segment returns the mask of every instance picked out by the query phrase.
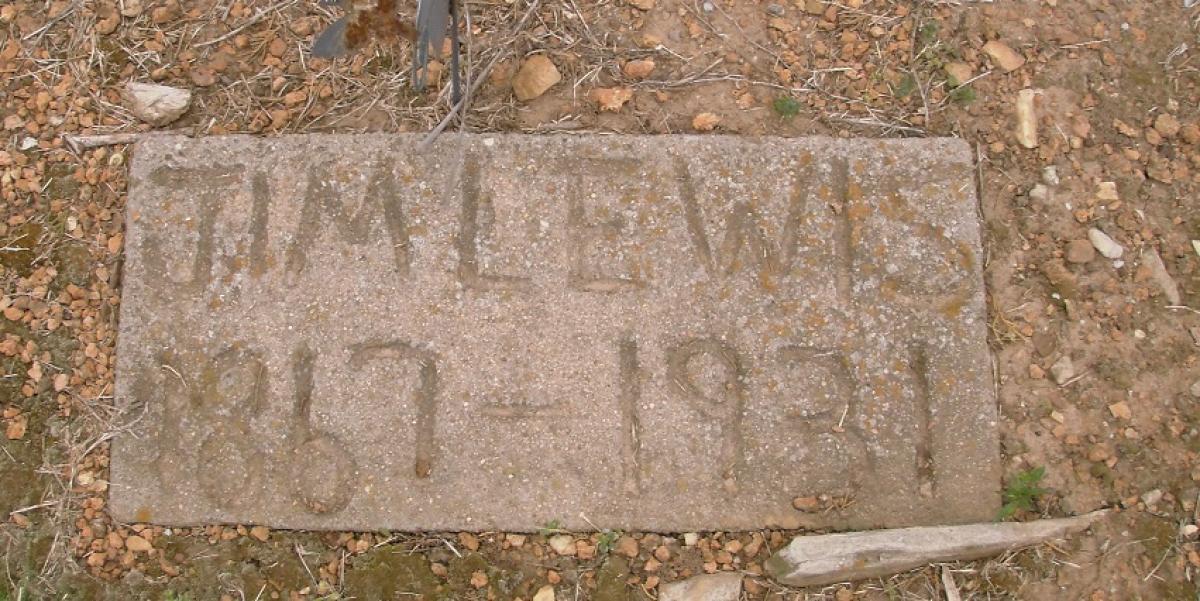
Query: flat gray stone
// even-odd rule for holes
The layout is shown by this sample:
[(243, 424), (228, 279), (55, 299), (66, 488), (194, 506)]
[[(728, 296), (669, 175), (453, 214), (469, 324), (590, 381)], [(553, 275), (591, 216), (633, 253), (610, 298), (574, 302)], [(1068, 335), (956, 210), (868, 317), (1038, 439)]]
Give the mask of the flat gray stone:
[(366, 530), (532, 530), (555, 519), (565, 527), (670, 531), (815, 527), (892, 527), (994, 519), (999, 505), (999, 455), (981, 269), (981, 246), (970, 148), (960, 140), (757, 139), (710, 136), (620, 137), (443, 136), (426, 155), (413, 156), (419, 135), (311, 135), (278, 137), (149, 137), (137, 144), (131, 172), (116, 397), (134, 425), (114, 442), (110, 507), (119, 520), (169, 524), (256, 523), (282, 528)]

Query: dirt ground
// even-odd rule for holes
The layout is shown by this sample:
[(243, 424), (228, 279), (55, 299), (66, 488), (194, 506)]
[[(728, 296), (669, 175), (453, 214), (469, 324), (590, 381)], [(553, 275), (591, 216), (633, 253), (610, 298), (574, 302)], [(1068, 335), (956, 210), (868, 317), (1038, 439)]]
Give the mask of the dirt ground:
[[(329, 131), (427, 131), (448, 112), (446, 88), (419, 94), (408, 88), (409, 45), (383, 39), (332, 63), (307, 54), (315, 34), (340, 12), (307, 0), (0, 0), (0, 312), (0, 599), (377, 599), (440, 598), (545, 600), (548, 584), (559, 599), (656, 599), (659, 584), (706, 571), (739, 570), (749, 599), (1198, 599), (1200, 483), (1200, 242), (1200, 89), (1200, 9), (1183, 0), (998, 0), (991, 2), (864, 0), (505, 0), (469, 3), (468, 72), (495, 65), (473, 97), (465, 127), (473, 131), (670, 133), (704, 131), (733, 135), (959, 136), (977, 145), (991, 330), (1011, 519), (1072, 515), (1107, 506), (1114, 514), (1084, 536), (982, 562), (934, 566), (886, 579), (808, 590), (786, 589), (761, 576), (763, 561), (793, 534), (773, 531), (666, 536), (640, 533), (534, 533), (311, 533), (222, 526), (186, 529), (115, 523), (105, 514), (108, 444), (124, 425), (111, 399), (129, 145), (72, 148), (67, 136), (148, 131), (126, 108), (119, 91), (131, 79), (190, 89), (191, 109), (165, 128), (197, 135)], [(548, 56), (563, 79), (538, 98), (518, 102), (509, 83), (525, 56)], [(1099, 256), (1088, 239), (1094, 227), (1124, 249), (1119, 259)], [(1019, 132), (1016, 106), (1023, 92), (1032, 105), (1036, 136)]]

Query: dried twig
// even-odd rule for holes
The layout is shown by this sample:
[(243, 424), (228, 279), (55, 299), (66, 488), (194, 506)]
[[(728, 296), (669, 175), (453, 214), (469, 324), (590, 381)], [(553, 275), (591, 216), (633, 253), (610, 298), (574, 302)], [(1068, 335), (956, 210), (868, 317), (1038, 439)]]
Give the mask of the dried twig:
[[(511, 42), (507, 51), (498, 52), (481, 70), (479, 74), (471, 77), (466, 94), (450, 110), (439, 123), (418, 146), (417, 151), (422, 154), (427, 151), (429, 147), (444, 130), (460, 111), (465, 112), (465, 107), (469, 99), (474, 96), (480, 86), (487, 78), (491, 71), (501, 58), (507, 56), (511, 50)], [(524, 28), (529, 19), (533, 15), (540, 4), (540, 0), (533, 0), (523, 16), (514, 27), (512, 33), (514, 37)]]

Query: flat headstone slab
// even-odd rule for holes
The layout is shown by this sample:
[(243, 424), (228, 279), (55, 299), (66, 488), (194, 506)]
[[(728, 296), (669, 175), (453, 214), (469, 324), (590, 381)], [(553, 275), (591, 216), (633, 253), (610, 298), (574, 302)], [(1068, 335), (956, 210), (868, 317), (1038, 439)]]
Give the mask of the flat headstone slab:
[(672, 531), (785, 527), (891, 527), (993, 519), (999, 504), (999, 454), (981, 272), (981, 246), (970, 148), (960, 140), (757, 139), (710, 136), (619, 137), (442, 136), (429, 152), (415, 155), (419, 135), (310, 135), (281, 137), (147, 138), (136, 145), (129, 194), (116, 395), (133, 426), (116, 440), (111, 463), (111, 509), (119, 520), (169, 524), (256, 523), (285, 528), (367, 530), (533, 530), (554, 520), (566, 527)]

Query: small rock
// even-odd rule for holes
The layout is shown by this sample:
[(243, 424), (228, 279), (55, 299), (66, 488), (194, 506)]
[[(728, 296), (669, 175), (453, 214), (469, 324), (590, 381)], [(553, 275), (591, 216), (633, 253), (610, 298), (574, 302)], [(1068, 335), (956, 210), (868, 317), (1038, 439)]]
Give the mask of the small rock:
[(1079, 264), (1087, 263), (1095, 259), (1096, 251), (1090, 240), (1080, 239), (1069, 241), (1065, 251), (1065, 257), (1068, 262)]
[(1107, 201), (1114, 201), (1119, 200), (1119, 193), (1115, 182), (1109, 181), (1098, 183), (1096, 195), (1097, 199)]
[(23, 438), (27, 432), (28, 418), (26, 414), (20, 414), (10, 418), (5, 429), (5, 437), (9, 440), (18, 440)]
[(1180, 122), (1172, 115), (1167, 113), (1162, 113), (1155, 119), (1153, 127), (1160, 134), (1165, 138), (1172, 138), (1179, 133), (1181, 126)]
[(599, 88), (593, 89), (590, 95), (597, 104), (601, 111), (619, 112), (625, 103), (632, 99), (634, 92), (633, 88), (625, 87), (616, 87), (612, 88)]
[(655, 0), (629, 0), (629, 4), (634, 7), (640, 10), (644, 11), (648, 11), (653, 9), (655, 5)]
[(959, 61), (947, 63), (944, 67), (945, 71), (953, 80), (953, 85), (959, 86), (970, 80), (973, 76), (973, 69), (970, 64)]
[(1090, 228), (1088, 234), (1088, 238), (1097, 251), (1102, 255), (1110, 259), (1118, 259), (1122, 256), (1124, 251), (1123, 247), (1111, 239), (1107, 234), (1096, 228)]
[(771, 18), (768, 22), (768, 27), (783, 33), (788, 33), (793, 31), (797, 28), (791, 21), (781, 18), (775, 17), (777, 18)]
[(1060, 183), (1060, 179), (1057, 171), (1057, 167), (1053, 165), (1049, 165), (1044, 167), (1042, 171), (1042, 182), (1049, 186), (1058, 186)]
[(1158, 285), (1170, 305), (1177, 306), (1181, 304), (1182, 300), (1178, 285), (1168, 272), (1164, 264), (1156, 251), (1150, 248), (1145, 248), (1142, 253), (1141, 260), (1142, 267), (1148, 272), (1148, 277)]
[(1154, 489), (1145, 493), (1141, 496), (1141, 500), (1145, 503), (1147, 507), (1152, 507), (1158, 504), (1162, 499), (1164, 494), (1161, 489)]
[(139, 16), (143, 10), (143, 6), (141, 0), (127, 0), (121, 4), (121, 13), (123, 16), (131, 18)]
[(1128, 403), (1124, 401), (1120, 401), (1109, 405), (1108, 408), (1112, 416), (1118, 419), (1127, 420), (1132, 419), (1132, 413)]
[(765, 9), (767, 13), (773, 16), (781, 17), (785, 14), (785, 10), (783, 6), (779, 4), (773, 3), (769, 3)]
[(1037, 353), (1043, 357), (1048, 357), (1053, 354), (1057, 348), (1058, 342), (1058, 337), (1052, 329), (1042, 329), (1035, 332), (1032, 336), (1032, 341)]
[(1200, 527), (1194, 524), (1184, 524), (1180, 529), (1180, 535), (1185, 538), (1191, 538), (1196, 536), (1200, 531)]
[(650, 75), (656, 67), (656, 63), (650, 59), (641, 59), (629, 61), (622, 66), (622, 71), (628, 78), (639, 80), (644, 79)]
[(539, 54), (532, 56), (525, 60), (512, 81), (512, 87), (517, 98), (521, 101), (528, 101), (539, 97), (563, 78), (552, 61), (544, 55)]
[(138, 535), (130, 535), (125, 541), (126, 548), (135, 552), (147, 552), (152, 549), (151, 543), (144, 538)]
[(173, 122), (186, 112), (190, 104), (191, 92), (187, 90), (162, 85), (130, 82), (124, 88), (123, 97), (125, 105), (136, 117), (143, 121), (156, 126), (162, 126)]
[(556, 601), (554, 587), (550, 585), (545, 585), (538, 589), (538, 590), (534, 595), (532, 601)]
[(504, 538), (510, 547), (518, 548), (523, 547), (527, 539), (527, 535), (510, 533)]
[(1029, 149), (1036, 148), (1038, 144), (1036, 97), (1040, 94), (1040, 90), (1024, 89), (1018, 93), (1016, 104), (1016, 118), (1017, 122), (1016, 139), (1023, 147)]
[(993, 40), (986, 43), (983, 47), (983, 51), (1002, 69), (1006, 72), (1014, 71), (1024, 65), (1025, 61), (1024, 57), (1019, 54), (1007, 45), (997, 40)]
[(570, 555), (574, 555), (576, 552), (575, 540), (573, 536), (569, 535), (557, 535), (551, 537), (548, 541), (549, 546), (558, 554), (565, 556)]
[(1200, 143), (1200, 126), (1193, 123), (1188, 124), (1183, 126), (1180, 131), (1181, 136), (1186, 143), (1194, 145)]
[(151, 21), (157, 25), (163, 25), (178, 17), (178, 6), (170, 3), (166, 5), (156, 7), (151, 12)]
[(662, 584), (659, 588), (659, 601), (736, 601), (740, 598), (742, 589), (742, 575), (738, 572), (722, 572), (724, 573), (708, 574), (695, 576), (686, 580)]
[(1071, 380), (1076, 374), (1074, 365), (1069, 355), (1063, 355), (1060, 359), (1053, 364), (1050, 369), (1051, 374), (1054, 380), (1057, 384), (1062, 385)]
[[(688, 532), (683, 535), (684, 541), (685, 546), (694, 546), (698, 543), (699, 539), (699, 534), (694, 532)], [(1200, 381), (1198, 381), (1197, 386), (1200, 386)], [(1200, 397), (1200, 394), (1195, 395)]]
[(705, 112), (696, 115), (693, 119), (692, 124), (693, 128), (697, 131), (704, 132), (711, 131), (717, 127), (721, 119), (720, 117), (713, 113)]
[(471, 533), (465, 532), (459, 532), (458, 537), (459, 543), (468, 550), (473, 552), (476, 551), (480, 548), (480, 543), (478, 537)]
[(1044, 262), (1041, 266), (1042, 272), (1061, 296), (1067, 299), (1076, 299), (1079, 295), (1079, 290), (1076, 276), (1072, 271), (1067, 268), (1062, 260), (1056, 259), (1051, 259)]
[(1200, 380), (1197, 380), (1190, 386), (1189, 391), (1191, 395), (1195, 397), (1200, 398)]
[(218, 79), (216, 72), (212, 69), (208, 67), (197, 67), (189, 70), (189, 76), (191, 80), (196, 86), (203, 87), (208, 87), (217, 83)]
[(820, 502), (818, 498), (814, 496), (806, 496), (804, 497), (797, 497), (793, 499), (792, 504), (796, 510), (804, 512), (813, 512), (820, 509)]
[(283, 57), (287, 51), (288, 46), (285, 40), (279, 37), (275, 37), (268, 46), (268, 51), (272, 56), (279, 57)]
[(1040, 183), (1033, 186), (1028, 193), (1028, 196), (1032, 199), (1041, 202), (1046, 202), (1050, 197), (1049, 189), (1043, 184)]
[(479, 589), (487, 586), (489, 580), (487, 574), (482, 571), (475, 571), (472, 575), (469, 582), (474, 588)]
[(639, 553), (639, 549), (638, 542), (633, 537), (626, 535), (622, 535), (618, 540), (614, 546), (615, 553), (631, 558), (636, 558)]
[(826, 9), (825, 3), (821, 0), (806, 0), (804, 6), (807, 13), (811, 15), (816, 15), (818, 16), (823, 15)]
[(270, 531), (268, 527), (260, 525), (259, 526), (255, 526), (250, 529), (249, 534), (254, 538), (262, 542), (266, 542), (269, 538)]

